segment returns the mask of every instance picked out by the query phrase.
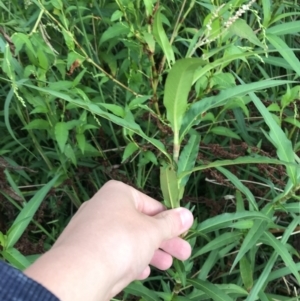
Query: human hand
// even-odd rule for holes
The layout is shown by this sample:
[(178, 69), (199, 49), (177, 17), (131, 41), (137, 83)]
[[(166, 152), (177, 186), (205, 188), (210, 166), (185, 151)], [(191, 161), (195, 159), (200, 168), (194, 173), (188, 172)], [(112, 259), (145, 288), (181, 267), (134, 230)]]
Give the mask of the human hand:
[(163, 270), (168, 269), (172, 264), (172, 256), (182, 260), (187, 259), (191, 253), (191, 246), (179, 236), (190, 228), (193, 222), (193, 218), (191, 212), (184, 208), (180, 208), (166, 211), (162, 204), (129, 186), (117, 181), (110, 181), (102, 187), (90, 201), (84, 203), (72, 219), (50, 251), (44, 255), (34, 264), (25, 271), (26, 274), (42, 284), (59, 297), (63, 301), (74, 300), (108, 300), (120, 291), (135, 279), (143, 279), (149, 276), (150, 272), (149, 264)]

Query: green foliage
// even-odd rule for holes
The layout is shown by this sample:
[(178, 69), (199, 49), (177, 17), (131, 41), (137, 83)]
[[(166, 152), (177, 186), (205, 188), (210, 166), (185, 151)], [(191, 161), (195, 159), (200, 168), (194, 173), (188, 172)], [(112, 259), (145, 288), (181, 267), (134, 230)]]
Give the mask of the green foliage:
[[(299, 264), (294, 261), (299, 257), (296, 241), (299, 224), (299, 149), (299, 74), (299, 9), (295, 2), (230, 0), (218, 3), (209, 1), (82, 1), (51, 0), (15, 1), (0, 0), (0, 93), (1, 97), (0, 126), (2, 135), (0, 153), (0, 255), (19, 269), (24, 269), (43, 251), (49, 249), (75, 210), (110, 178), (121, 180), (162, 201), (169, 208), (184, 206), (192, 208), (196, 222), (185, 238), (193, 247), (192, 258), (184, 262), (174, 261), (174, 266), (164, 273), (158, 273), (144, 282), (134, 282), (124, 290), (123, 300), (136, 296), (144, 300), (248, 300), (296, 300), (295, 288), (299, 286)], [(42, 246), (42, 250), (35, 249), (36, 244)]]

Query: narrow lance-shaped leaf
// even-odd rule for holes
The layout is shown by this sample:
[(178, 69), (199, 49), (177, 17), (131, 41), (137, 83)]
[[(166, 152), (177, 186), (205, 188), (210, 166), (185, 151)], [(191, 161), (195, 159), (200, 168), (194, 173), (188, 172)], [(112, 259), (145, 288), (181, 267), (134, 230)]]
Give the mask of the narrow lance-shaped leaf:
[(130, 284), (125, 288), (125, 292), (129, 293), (135, 296), (143, 297), (144, 300), (151, 301), (159, 301), (161, 300), (158, 296), (156, 292), (147, 288), (140, 282), (135, 281)]
[(7, 236), (7, 240), (6, 249), (13, 247), (18, 240), (22, 235), (35, 214), (46, 195), (53, 186), (61, 174), (57, 174), (50, 182), (48, 182), (45, 186), (35, 193), (35, 194), (31, 199), (25, 206), (21, 211), (8, 231)]
[(196, 167), (190, 171), (181, 173), (178, 177), (180, 181), (180, 179), (193, 172), (199, 171), (210, 168), (226, 166), (241, 164), (268, 164), (283, 165), (300, 168), (296, 163), (289, 162), (260, 156), (250, 157), (252, 156), (247, 156), (231, 160), (221, 160), (201, 165)]
[(256, 212), (242, 211), (244, 212), (230, 213), (225, 213), (206, 220), (197, 225), (197, 231), (201, 231), (201, 232), (206, 234), (219, 229), (224, 229), (224, 228), (234, 224), (238, 221), (244, 219), (262, 220), (265, 221), (269, 222), (271, 221), (269, 217), (264, 214), (260, 212)]
[[(278, 255), (277, 251), (275, 250), (271, 256), (270, 256), (258, 278), (245, 301), (254, 301), (258, 300), (257, 296), (262, 289), (268, 282), (268, 279), (270, 275), (270, 273), (277, 259)], [(281, 243), (285, 244), (290, 237), (292, 233), (299, 224), (299, 217), (297, 216), (292, 222), (291, 221), (285, 231), (281, 240)]]
[(268, 40), (289, 64), (292, 68), (297, 74), (299, 77), (300, 75), (300, 64), (299, 60), (296, 56), (293, 50), (279, 37), (275, 35), (269, 34), (268, 33), (267, 38)]
[[(288, 162), (295, 163), (295, 156), (292, 144), (291, 142), (281, 128), (276, 122), (268, 110), (261, 101), (254, 93), (250, 93), (250, 97), (258, 110), (263, 117), (265, 122), (268, 126), (270, 130), (269, 136), (271, 141), (275, 147), (278, 156), (280, 160), (284, 162)], [(297, 184), (297, 174), (300, 170), (296, 168), (296, 165), (292, 166), (293, 165), (286, 165), (287, 172), (289, 176), (293, 183), (293, 184)]]
[(193, 258), (195, 258), (201, 255), (216, 249), (224, 248), (224, 246), (225, 246), (240, 239), (242, 235), (243, 234), (239, 231), (235, 231), (231, 232), (227, 232), (222, 234), (218, 236), (213, 240), (204, 245), (204, 247), (200, 248), (201, 249), (195, 251), (192, 257)]
[[(193, 169), (196, 161), (199, 150), (199, 145), (201, 140), (201, 136), (195, 133), (191, 135), (186, 145), (183, 149), (180, 155), (178, 163), (178, 169), (177, 174), (181, 174), (183, 172), (189, 171)], [(188, 181), (190, 175), (187, 175), (181, 179), (180, 184), (181, 187), (185, 187)]]
[(170, 67), (171, 67), (171, 63), (175, 63), (175, 58), (174, 53), (172, 47), (164, 30), (162, 23), (162, 18), (161, 7), (156, 13), (154, 18), (153, 29), (153, 34), (157, 42), (160, 46), (161, 47)]
[(164, 98), (163, 102), (167, 112), (167, 118), (170, 123), (174, 133), (174, 160), (177, 161), (178, 160), (180, 144), (179, 146), (179, 133), (182, 122), (182, 120), (188, 105), (188, 95), (192, 85), (194, 73), (200, 66), (204, 64), (203, 60), (194, 58), (188, 58), (177, 61), (169, 73), (167, 77), (165, 87)]
[(270, 27), (266, 30), (266, 32), (269, 36), (269, 34), (280, 36), (281, 36), (289, 34), (298, 34), (299, 32), (300, 25), (300, 21), (294, 21), (290, 22), (287, 22), (281, 23), (277, 25)]
[(10, 248), (1, 252), (1, 254), (5, 260), (11, 264), (11, 265), (20, 270), (23, 270), (30, 266), (30, 262), (21, 252), (14, 248)]
[(268, 222), (264, 220), (260, 220), (256, 222), (255, 222), (253, 226), (249, 231), (246, 236), (236, 257), (231, 267), (231, 271), (233, 270), (236, 265), (240, 260), (249, 250), (255, 246), (260, 238), (261, 237), (268, 227)]
[(250, 262), (249, 261), (246, 256), (243, 256), (240, 261), (239, 268), (240, 266), (240, 272), (242, 280), (247, 291), (250, 291), (253, 285), (253, 273)]
[(167, 152), (165, 147), (162, 142), (154, 138), (148, 137), (142, 130), (138, 124), (134, 122), (130, 122), (124, 119), (104, 111), (95, 104), (79, 99), (73, 99), (68, 95), (64, 93), (53, 90), (52, 89), (44, 88), (23, 83), (23, 85), (29, 88), (34, 89), (65, 100), (72, 104), (73, 104), (86, 110), (105, 119), (109, 120), (114, 123), (133, 132), (143, 138), (158, 149), (162, 153), (167, 157), (170, 163), (171, 161), (170, 155)]
[(255, 33), (251, 27), (247, 24), (245, 20), (241, 19), (237, 19), (229, 28), (229, 31), (233, 33), (242, 38), (246, 39), (252, 43), (263, 48), (265, 47), (257, 37)]
[(195, 58), (188, 58), (179, 60), (174, 64), (167, 77), (165, 87), (164, 98), (163, 103), (166, 108), (167, 112), (167, 118), (171, 125), (174, 132), (179, 131), (181, 124), (183, 116), (187, 108), (188, 102), (187, 104), (188, 94), (192, 85), (193, 76), (196, 69), (197, 69), (204, 64), (203, 60)]
[(285, 264), (290, 270), (290, 272), (294, 275), (298, 282), (299, 284), (300, 282), (300, 277), (299, 272), (295, 266), (294, 261), (292, 257), (289, 253), (285, 245), (280, 241), (275, 238), (271, 233), (267, 232), (264, 232), (262, 242), (271, 246), (272, 246), (277, 253), (281, 257)]
[(61, 152), (64, 152), (65, 146), (68, 139), (69, 133), (67, 125), (65, 122), (58, 122), (55, 126), (55, 131), (54, 129), (55, 135), (55, 137), (58, 144)]
[(239, 179), (239, 178), (228, 170), (222, 167), (217, 167), (217, 169), (231, 181), (235, 187), (237, 189), (246, 195), (246, 196), (252, 207), (251, 209), (258, 211), (258, 206), (252, 193), (249, 188), (244, 185)]
[(184, 139), (183, 138), (193, 125), (197, 125), (201, 120), (201, 115), (211, 109), (223, 105), (230, 99), (248, 94), (248, 93), (276, 86), (291, 83), (291, 81), (281, 80), (266, 80), (262, 81), (248, 84), (238, 85), (238, 86), (221, 91), (217, 96), (206, 97), (201, 100), (194, 103), (184, 115), (182, 123), (182, 127), (180, 131), (180, 140)]
[(215, 285), (207, 281), (205, 281), (198, 279), (191, 279), (187, 280), (187, 283), (200, 290), (204, 292), (208, 297), (213, 299), (215, 301), (233, 301), (233, 299), (227, 295), (225, 295), (221, 289), (220, 289)]
[(179, 207), (179, 195), (180, 191), (178, 186), (177, 175), (176, 171), (175, 171), (171, 165), (166, 164), (160, 168), (160, 186), (162, 191), (165, 204), (167, 208), (175, 208)]

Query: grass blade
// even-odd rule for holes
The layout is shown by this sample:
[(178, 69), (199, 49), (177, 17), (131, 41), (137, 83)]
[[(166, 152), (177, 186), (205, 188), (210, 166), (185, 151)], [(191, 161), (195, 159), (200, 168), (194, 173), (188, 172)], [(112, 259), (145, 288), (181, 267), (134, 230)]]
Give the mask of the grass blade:
[(168, 158), (171, 163), (171, 158), (162, 142), (156, 139), (148, 137), (142, 130), (138, 124), (134, 122), (129, 122), (124, 119), (109, 113), (102, 110), (95, 104), (84, 101), (80, 99), (72, 99), (69, 95), (46, 88), (43, 88), (27, 84), (22, 84), (29, 88), (37, 90), (51, 95), (65, 100), (94, 114), (110, 121), (124, 128), (132, 131), (136, 134), (143, 138), (158, 149), (162, 153)]
[(227, 245), (240, 239), (242, 235), (242, 233), (241, 232), (233, 231), (234, 232), (230, 232), (224, 233), (218, 236), (214, 239), (208, 243), (203, 247), (198, 250), (196, 250), (192, 257), (192, 259), (204, 254), (213, 250), (222, 248)]
[(285, 22), (281, 24), (276, 25), (271, 27), (266, 30), (267, 35), (271, 34), (272, 35), (279, 35), (277, 36), (283, 35), (298, 34), (299, 32), (300, 25), (300, 21), (294, 21), (290, 22)]
[(160, 168), (160, 186), (162, 191), (165, 204), (167, 208), (175, 208), (179, 207), (179, 190), (177, 178), (177, 174), (173, 167), (169, 165), (165, 165)]
[(267, 164), (284, 165), (289, 166), (293, 168), (300, 168), (296, 163), (292, 163), (287, 161), (283, 161), (276, 159), (269, 158), (265, 157), (257, 156), (253, 157), (247, 156), (246, 157), (242, 157), (232, 160), (221, 160), (201, 165), (196, 167), (190, 171), (181, 173), (179, 176), (179, 179), (189, 174), (194, 172), (199, 171), (210, 168), (214, 168), (233, 165), (242, 164)]
[(233, 299), (227, 295), (223, 294), (225, 293), (215, 285), (207, 281), (205, 281), (198, 279), (191, 279), (187, 280), (187, 283), (193, 286), (199, 290), (204, 292), (209, 298), (211, 298), (216, 301), (233, 301)]
[(231, 271), (233, 270), (236, 265), (246, 253), (256, 245), (258, 241), (261, 237), (266, 229), (267, 229), (269, 224), (267, 221), (263, 220), (258, 220), (249, 231), (244, 239), (244, 240), (238, 253), (231, 267)]
[(271, 233), (267, 232), (265, 232), (264, 234), (263, 232), (262, 242), (269, 245), (273, 247), (276, 253), (281, 257), (285, 264), (289, 269), (292, 274), (294, 275), (298, 282), (299, 284), (300, 282), (300, 276), (298, 271), (295, 265), (294, 261), (286, 248), (283, 243), (275, 238)]
[(197, 230), (207, 234), (208, 233), (219, 229), (223, 229), (228, 226), (233, 224), (239, 220), (244, 219), (256, 219), (268, 222), (270, 221), (269, 217), (264, 214), (260, 212), (256, 212), (242, 211), (244, 212), (230, 213), (225, 213), (208, 219), (204, 221), (198, 225)]
[(251, 92), (252, 92), (272, 87), (286, 84), (292, 81), (278, 80), (266, 80), (262, 81), (248, 84), (239, 85), (222, 91), (216, 96), (207, 97), (197, 102), (195, 102), (185, 114), (182, 122), (182, 126), (180, 130), (180, 140), (182, 140), (185, 135), (189, 130), (192, 126), (198, 124), (201, 120), (201, 115), (211, 109), (217, 107), (224, 105), (228, 100), (239, 96), (243, 96)]
[(289, 64), (292, 68), (297, 74), (299, 77), (300, 75), (300, 64), (299, 60), (296, 56), (293, 50), (289, 48), (289, 46), (279, 37), (275, 35), (269, 34), (267, 34), (267, 38), (268, 40), (281, 55)]
[(182, 120), (188, 105), (188, 95), (192, 85), (194, 73), (200, 66), (204, 64), (203, 60), (195, 58), (188, 58), (179, 60), (174, 64), (167, 77), (165, 87), (164, 98), (163, 102), (167, 112), (167, 118), (170, 123), (174, 133), (174, 161), (177, 162), (179, 154), (179, 132), (182, 122)]
[(36, 193), (31, 199), (24, 207), (19, 214), (10, 228), (7, 233), (7, 243), (4, 249), (8, 249), (12, 248), (22, 235), (38, 209), (47, 194), (52, 187), (60, 176), (60, 174), (58, 174), (49, 182), (42, 188), (38, 191)]
[(173, 50), (171, 45), (166, 34), (162, 25), (162, 16), (161, 9), (159, 9), (156, 13), (154, 19), (153, 30), (153, 34), (158, 44), (159, 44), (163, 51), (164, 55), (165, 55), (168, 62), (169, 67), (171, 67), (171, 64), (175, 62), (175, 58)]
[(228, 170), (222, 167), (217, 167), (216, 169), (218, 170), (230, 180), (235, 187), (237, 189), (243, 193), (244, 193), (247, 198), (249, 202), (252, 206), (254, 210), (259, 211), (258, 206), (254, 197), (251, 191), (232, 173)]
[[(254, 93), (250, 93), (250, 97), (256, 107), (260, 113), (264, 118), (265, 122), (268, 126), (270, 130), (269, 136), (271, 141), (275, 147), (277, 152), (278, 158), (284, 162), (295, 162), (294, 158), (295, 158), (292, 142), (288, 139), (286, 135), (281, 128), (276, 122), (270, 113), (261, 101)], [(287, 172), (293, 183), (293, 184), (297, 184), (297, 177), (298, 171), (295, 166), (290, 165), (286, 165)]]
[(160, 301), (160, 299), (156, 293), (152, 290), (150, 290), (144, 286), (143, 285), (141, 282), (135, 281), (130, 284), (125, 288), (125, 292), (131, 294), (135, 296), (142, 297), (146, 300), (149, 301)]
[[(199, 146), (201, 139), (200, 135), (196, 134), (192, 134), (194, 135), (191, 135), (187, 144), (186, 145), (183, 149), (180, 155), (178, 165), (178, 169), (177, 174), (181, 174), (183, 172), (189, 171), (193, 169), (196, 161), (199, 149)], [(190, 175), (186, 175), (188, 176), (183, 177), (180, 182), (180, 186), (184, 188), (187, 183)]]

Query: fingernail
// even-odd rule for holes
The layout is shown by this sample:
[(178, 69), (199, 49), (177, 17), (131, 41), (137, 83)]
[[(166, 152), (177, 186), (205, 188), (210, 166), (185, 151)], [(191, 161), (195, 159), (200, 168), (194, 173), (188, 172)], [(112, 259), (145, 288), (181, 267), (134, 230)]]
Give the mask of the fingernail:
[(183, 227), (185, 228), (189, 228), (192, 224), (193, 220), (193, 216), (191, 212), (188, 210), (184, 208), (179, 208), (180, 210), (180, 216), (182, 224)]

